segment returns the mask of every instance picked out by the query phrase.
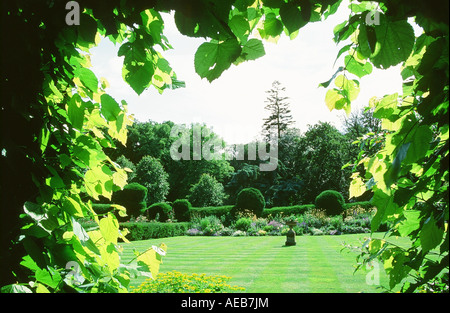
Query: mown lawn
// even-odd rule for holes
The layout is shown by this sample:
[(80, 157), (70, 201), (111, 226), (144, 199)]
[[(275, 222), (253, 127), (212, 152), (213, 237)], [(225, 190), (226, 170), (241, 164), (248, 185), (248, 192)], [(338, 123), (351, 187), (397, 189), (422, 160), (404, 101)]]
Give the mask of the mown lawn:
[[(168, 245), (168, 252), (160, 269), (161, 273), (175, 270), (184, 273), (204, 273), (210, 275), (226, 275), (232, 277), (230, 284), (245, 287), (246, 292), (285, 293), (319, 293), (324, 292), (343, 293), (366, 292), (380, 292), (379, 286), (366, 284), (366, 275), (370, 272), (364, 269), (354, 273), (355, 260), (356, 254), (347, 250), (341, 251), (343, 247), (342, 243), (358, 244), (358, 240), (365, 238), (368, 234), (325, 236), (296, 236), (297, 245), (288, 247), (284, 246), (285, 237), (279, 236), (247, 237), (190, 237), (186, 236), (133, 242), (129, 244), (124, 244), (123, 261), (127, 262), (133, 258), (133, 247), (139, 251), (144, 251), (153, 245), (158, 245), (162, 242)], [(385, 286), (389, 283), (381, 265), (380, 276), (380, 284)], [(131, 285), (138, 286), (144, 279), (135, 279)], [(400, 245), (407, 240), (401, 238), (396, 240)], [(379, 234), (378, 239), (383, 235)]]

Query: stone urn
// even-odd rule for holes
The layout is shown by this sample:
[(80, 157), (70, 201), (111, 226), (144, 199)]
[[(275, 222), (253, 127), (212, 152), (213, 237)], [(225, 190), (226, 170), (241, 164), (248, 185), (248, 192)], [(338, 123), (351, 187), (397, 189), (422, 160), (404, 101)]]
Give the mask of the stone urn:
[(285, 245), (287, 246), (291, 246), (296, 245), (295, 236), (295, 232), (293, 229), (293, 227), (297, 225), (297, 222), (295, 221), (287, 221), (285, 224), (290, 228), (286, 235), (286, 240)]

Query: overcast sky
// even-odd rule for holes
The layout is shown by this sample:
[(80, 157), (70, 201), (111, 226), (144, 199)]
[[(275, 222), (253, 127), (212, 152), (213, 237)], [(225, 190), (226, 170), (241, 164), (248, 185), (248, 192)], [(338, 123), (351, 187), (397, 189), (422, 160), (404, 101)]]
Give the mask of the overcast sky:
[[(103, 39), (98, 47), (92, 49), (92, 58), (93, 70), (98, 76), (106, 78), (110, 84), (108, 93), (119, 101), (123, 99), (129, 104), (129, 110), (139, 122), (151, 120), (159, 122), (170, 120), (176, 123), (189, 124), (193, 122), (201, 122), (211, 127), (229, 143), (246, 143), (253, 139), (260, 133), (263, 120), (269, 113), (264, 109), (266, 96), (265, 91), (270, 90), (273, 80), (278, 80), (286, 89), (285, 96), (289, 97), (290, 108), (297, 127), (303, 132), (307, 130), (307, 125), (313, 125), (319, 121), (327, 121), (339, 128), (344, 114), (343, 111), (329, 111), (324, 102), (326, 89), (317, 87), (319, 83), (327, 81), (342, 63), (338, 61), (333, 67), (337, 53), (341, 47), (333, 43), (333, 28), (348, 18), (349, 12), (345, 5), (341, 5), (340, 10), (324, 22), (310, 23), (301, 29), (299, 35), (293, 41), (283, 35), (277, 44), (264, 42), (266, 55), (258, 60), (242, 63), (237, 66), (233, 65), (216, 80), (210, 83), (196, 74), (194, 68), (194, 54), (198, 47), (205, 40), (186, 37), (179, 33), (170, 15), (164, 14), (165, 34), (174, 49), (163, 53), (180, 79), (186, 82), (186, 88), (174, 90), (166, 90), (161, 96), (152, 86), (139, 96), (124, 82), (121, 75), (123, 58), (117, 56), (117, 48), (107, 39)], [(401, 80), (399, 67), (376, 71), (360, 80), (361, 93), (353, 105), (354, 109), (366, 105), (372, 96), (380, 96), (401, 91)]]

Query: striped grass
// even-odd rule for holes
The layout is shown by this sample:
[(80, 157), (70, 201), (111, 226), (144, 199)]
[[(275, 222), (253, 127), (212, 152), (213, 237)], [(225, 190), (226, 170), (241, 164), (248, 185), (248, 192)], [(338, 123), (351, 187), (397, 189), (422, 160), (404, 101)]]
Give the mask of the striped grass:
[[(356, 264), (356, 253), (345, 250), (341, 251), (344, 243), (357, 245), (368, 234), (358, 234), (354, 235), (328, 236), (296, 236), (297, 246), (284, 247), (285, 238), (280, 236), (248, 237), (190, 237), (186, 236), (140, 241), (124, 244), (123, 262), (127, 263), (134, 258), (133, 249), (143, 252), (153, 245), (158, 245), (162, 242), (168, 245), (168, 253), (163, 259), (163, 263), (160, 268), (161, 272), (177, 271), (188, 274), (192, 273), (231, 276), (230, 284), (242, 286), (250, 293), (322, 293), (326, 292), (341, 293), (370, 292), (380, 292), (379, 286), (366, 283), (366, 277), (371, 270), (362, 269), (354, 273), (354, 268)], [(380, 285), (385, 287), (388, 283), (388, 279), (381, 266), (380, 275)], [(138, 286), (144, 279), (138, 278), (132, 281), (131, 285)], [(404, 239), (400, 238), (397, 243), (401, 244)]]

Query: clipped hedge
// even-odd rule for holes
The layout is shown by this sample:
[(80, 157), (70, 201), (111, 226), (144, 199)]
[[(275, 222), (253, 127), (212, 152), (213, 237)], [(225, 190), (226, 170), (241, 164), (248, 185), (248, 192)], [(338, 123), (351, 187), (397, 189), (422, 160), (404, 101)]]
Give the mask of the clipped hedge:
[(121, 228), (126, 228), (130, 232), (126, 236), (127, 239), (131, 241), (152, 239), (157, 238), (171, 237), (178, 236), (183, 236), (189, 228), (190, 223), (186, 222), (175, 223), (147, 222), (129, 222), (125, 223), (120, 223)]
[(344, 210), (345, 202), (343, 196), (338, 192), (334, 190), (325, 190), (318, 195), (315, 200), (315, 204), (316, 208), (320, 209), (324, 209), (328, 216), (333, 216), (341, 214)]
[(229, 214), (231, 210), (232, 210), (234, 206), (232, 205), (225, 205), (227, 206), (209, 207), (200, 207), (202, 208), (196, 207), (192, 207), (190, 208), (190, 212), (191, 216), (196, 216), (201, 218), (213, 215), (213, 216), (220, 217)]
[(172, 206), (168, 203), (160, 202), (162, 203), (157, 203), (153, 204), (147, 208), (146, 212), (150, 220), (154, 220), (159, 214), (159, 221), (162, 222), (167, 221), (171, 216), (173, 212)]
[(306, 212), (315, 208), (315, 205), (311, 204), (306, 204), (308, 205), (298, 205), (282, 207), (278, 207), (266, 208), (263, 210), (262, 217), (266, 217), (270, 215), (273, 216), (279, 215), (282, 216), (289, 216), (293, 214), (298, 214), (298, 215), (306, 213)]
[[(133, 216), (133, 217), (137, 217), (142, 214), (146, 207), (147, 188), (137, 183), (130, 183), (121, 190), (114, 192), (111, 201), (113, 203), (121, 205), (125, 207), (127, 211), (128, 219)], [(119, 221), (125, 219), (118, 216)]]
[(186, 222), (190, 220), (190, 214), (191, 204), (188, 200), (184, 199), (178, 199), (173, 202), (172, 206), (174, 213), (175, 219), (180, 222)]
[(237, 196), (236, 201), (235, 209), (237, 212), (242, 211), (249, 211), (254, 213), (257, 217), (261, 216), (265, 207), (265, 201), (264, 197), (260, 191), (260, 190), (250, 187), (252, 188), (245, 188), (240, 191)]

